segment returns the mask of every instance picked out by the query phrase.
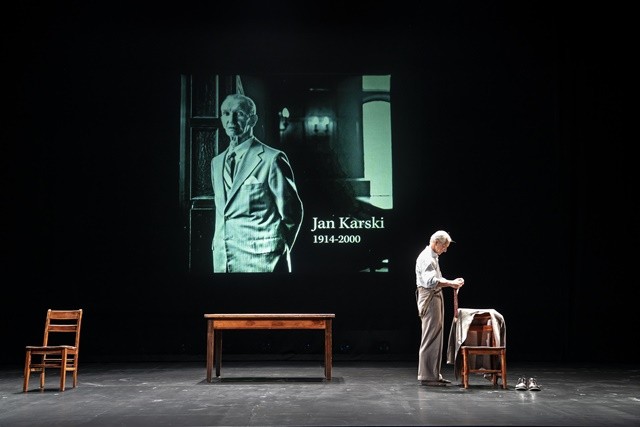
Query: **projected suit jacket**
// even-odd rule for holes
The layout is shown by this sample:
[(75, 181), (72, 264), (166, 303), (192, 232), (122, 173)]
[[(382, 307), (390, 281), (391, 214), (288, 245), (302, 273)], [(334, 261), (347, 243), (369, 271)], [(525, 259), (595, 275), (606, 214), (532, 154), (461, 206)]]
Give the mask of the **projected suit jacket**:
[(247, 151), (236, 167), (235, 178), (226, 198), (224, 188), (223, 173), (226, 150), (213, 158), (211, 164), (211, 176), (214, 194), (215, 208), (215, 225), (212, 245), (214, 273), (223, 272), (291, 272), (290, 253), (293, 247), (300, 228), (303, 216), (303, 205), (298, 193), (292, 169), (285, 153), (268, 146), (254, 137)]

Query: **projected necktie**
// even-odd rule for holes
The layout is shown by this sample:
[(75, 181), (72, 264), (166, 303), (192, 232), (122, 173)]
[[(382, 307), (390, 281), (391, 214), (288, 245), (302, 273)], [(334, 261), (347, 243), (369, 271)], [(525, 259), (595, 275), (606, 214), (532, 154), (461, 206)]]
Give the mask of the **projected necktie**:
[(225, 196), (231, 187), (233, 180), (235, 165), (235, 152), (231, 151), (233, 152), (228, 153), (226, 158), (224, 170), (223, 177), (225, 188)]

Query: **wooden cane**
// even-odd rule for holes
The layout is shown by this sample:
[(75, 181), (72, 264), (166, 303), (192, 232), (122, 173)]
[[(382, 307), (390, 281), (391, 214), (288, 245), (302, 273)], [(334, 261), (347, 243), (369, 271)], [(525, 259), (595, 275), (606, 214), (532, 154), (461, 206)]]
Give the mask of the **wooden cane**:
[(453, 291), (454, 309), (454, 318), (457, 318), (458, 314), (458, 289), (454, 289)]

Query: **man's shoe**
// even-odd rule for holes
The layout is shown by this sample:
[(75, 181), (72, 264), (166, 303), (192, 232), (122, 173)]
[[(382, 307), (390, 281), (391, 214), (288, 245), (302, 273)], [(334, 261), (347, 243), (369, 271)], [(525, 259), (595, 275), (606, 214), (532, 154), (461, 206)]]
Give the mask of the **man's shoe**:
[(441, 380), (422, 380), (421, 383), (422, 386), (440, 386), (440, 387), (449, 385), (448, 384), (448, 383)]
[(533, 378), (529, 378), (528, 383), (528, 390), (531, 391), (540, 391), (540, 387), (538, 384), (536, 379), (532, 377)]
[(441, 378), (437, 381), (439, 382), (447, 384), (450, 384), (451, 382), (452, 381), (442, 378)]
[(528, 385), (527, 380), (525, 377), (520, 377), (517, 382), (516, 387), (515, 385), (515, 390), (523, 391), (528, 389)]

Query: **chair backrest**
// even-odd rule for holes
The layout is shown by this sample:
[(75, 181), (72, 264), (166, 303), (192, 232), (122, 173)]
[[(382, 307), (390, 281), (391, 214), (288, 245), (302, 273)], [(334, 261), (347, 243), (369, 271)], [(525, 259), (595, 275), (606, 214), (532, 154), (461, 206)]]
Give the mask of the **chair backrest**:
[(503, 334), (504, 330), (504, 324), (498, 324), (494, 325), (491, 313), (500, 318), (495, 319), (499, 322), (502, 318), (501, 315), (492, 309), (485, 311), (469, 309), (460, 309), (458, 301), (458, 289), (453, 289), (454, 315), (454, 319), (457, 320), (461, 312), (466, 312), (473, 310), (473, 318), (466, 331), (467, 339), (463, 345), (490, 346), (495, 346), (499, 344), (504, 346), (504, 337), (500, 338)]
[[(474, 317), (467, 331), (467, 341), (469, 341), (471, 345), (481, 346), (481, 345), (494, 347), (496, 344), (491, 317), (490, 313), (479, 313), (474, 315)], [(475, 337), (471, 335), (475, 333)]]
[(76, 347), (76, 353), (79, 348), (82, 317), (83, 309), (71, 310), (57, 310), (49, 309), (47, 313), (44, 332), (43, 342), (43, 346), (66, 345), (71, 345)]

